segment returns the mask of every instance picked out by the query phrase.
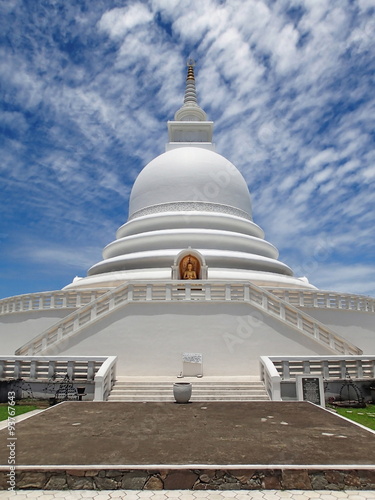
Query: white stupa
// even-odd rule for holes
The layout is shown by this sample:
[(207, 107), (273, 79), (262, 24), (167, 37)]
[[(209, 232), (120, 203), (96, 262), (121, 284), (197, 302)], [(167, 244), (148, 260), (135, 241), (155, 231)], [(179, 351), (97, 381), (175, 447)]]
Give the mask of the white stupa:
[(215, 147), (212, 141), (213, 122), (209, 121), (197, 101), (194, 72), (194, 62), (189, 60), (184, 103), (175, 115), (175, 120), (168, 122), (169, 141), (165, 153), (152, 160), (139, 174), (131, 191), (128, 222), (118, 229), (115, 241), (106, 246), (103, 252), (103, 260), (89, 269), (87, 278), (75, 282), (68, 287), (114, 287), (127, 280), (165, 280), (182, 278), (179, 263), (188, 254), (198, 271), (197, 278), (213, 280), (248, 280), (260, 286), (314, 288), (304, 280), (295, 278), (291, 269), (278, 260), (278, 250), (264, 239), (264, 231), (253, 222), (250, 194), (245, 180), (237, 168), (228, 160), (215, 152)]
[(123, 376), (169, 376), (186, 375), (184, 365), (190, 363), (198, 375), (223, 377), (259, 376), (259, 356), (283, 356), (288, 359), (294, 356), (320, 356), (324, 363), (329, 356), (355, 356), (374, 353), (374, 299), (318, 290), (304, 278), (294, 277), (291, 269), (278, 259), (278, 250), (264, 239), (264, 231), (253, 222), (249, 190), (243, 176), (231, 162), (216, 152), (212, 141), (213, 125), (197, 102), (193, 61), (189, 61), (184, 102), (168, 125), (169, 140), (165, 152), (146, 165), (137, 178), (131, 191), (128, 221), (118, 229), (116, 239), (104, 248), (102, 260), (90, 268), (85, 278), (77, 278), (62, 290), (14, 297), (0, 301), (0, 341), (5, 354), (16, 352), (20, 356), (117, 356), (117, 374)]

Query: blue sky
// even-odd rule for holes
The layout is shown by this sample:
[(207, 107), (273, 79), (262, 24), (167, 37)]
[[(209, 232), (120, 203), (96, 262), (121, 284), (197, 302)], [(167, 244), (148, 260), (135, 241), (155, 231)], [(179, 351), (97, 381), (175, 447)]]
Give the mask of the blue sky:
[(126, 221), (130, 189), (139, 171), (153, 158), (164, 151), (167, 135), (166, 122), (182, 104), (188, 56), (197, 59), (196, 75), (199, 103), (215, 125), (214, 138), (218, 152), (233, 162), (244, 175), (252, 195), (254, 221), (266, 231), (266, 238), (280, 250), (280, 259), (319, 288), (375, 296), (374, 187), (375, 165), (374, 136), (375, 105), (374, 90), (375, 61), (374, 56), (375, 0), (281, 0), (276, 2), (263, 0), (161, 0), (135, 1), (113, 0), (1, 0), (0, 4), (1, 70), (0, 168), (1, 180), (1, 270), (0, 297), (62, 288), (77, 275), (84, 276), (89, 267), (100, 260), (103, 247), (114, 239), (116, 229)]

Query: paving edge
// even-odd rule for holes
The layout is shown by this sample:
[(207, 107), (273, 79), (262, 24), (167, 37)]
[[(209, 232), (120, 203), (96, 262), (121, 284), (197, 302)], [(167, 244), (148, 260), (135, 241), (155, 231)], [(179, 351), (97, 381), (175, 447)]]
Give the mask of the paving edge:
[(211, 467), (199, 469), (193, 467), (187, 468), (178, 467), (170, 468), (166, 467), (154, 468), (118, 468), (114, 466), (102, 467), (95, 469), (91, 467), (74, 467), (68, 466), (64, 468), (39, 466), (39, 468), (28, 469), (19, 467), (13, 470), (0, 470), (0, 490), (28, 490), (32, 489), (49, 490), (234, 490), (375, 490), (375, 467), (340, 468), (288, 467), (277, 466), (273, 468), (266, 467), (216, 468)]

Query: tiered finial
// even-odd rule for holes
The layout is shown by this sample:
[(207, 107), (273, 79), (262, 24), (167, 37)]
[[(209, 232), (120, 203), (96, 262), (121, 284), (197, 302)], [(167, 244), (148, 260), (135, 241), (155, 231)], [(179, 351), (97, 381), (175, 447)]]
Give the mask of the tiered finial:
[(187, 62), (188, 69), (186, 81), (186, 86), (184, 100), (184, 105), (198, 105), (197, 100), (195, 84), (194, 68), (195, 64), (195, 60), (190, 58)]
[(198, 103), (195, 84), (195, 79), (194, 70), (195, 62), (193, 58), (189, 58), (187, 62), (188, 71), (187, 72), (185, 93), (183, 106), (176, 112), (175, 117), (175, 121), (206, 121), (206, 116), (205, 112), (201, 109)]
[(174, 114), (174, 121), (168, 121), (168, 131), (169, 141), (165, 149), (168, 151), (177, 147), (188, 146), (202, 147), (209, 150), (214, 151), (216, 146), (212, 143), (213, 127), (213, 121), (207, 121), (207, 117), (205, 112), (199, 105), (197, 101), (194, 70), (195, 62), (192, 58), (187, 59), (187, 70), (186, 85), (183, 106)]

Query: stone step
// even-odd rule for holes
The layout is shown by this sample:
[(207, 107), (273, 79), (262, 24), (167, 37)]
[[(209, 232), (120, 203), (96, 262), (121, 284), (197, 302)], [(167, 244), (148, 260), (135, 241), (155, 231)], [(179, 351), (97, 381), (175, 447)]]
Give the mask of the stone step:
[[(201, 402), (208, 401), (265, 401), (270, 399), (262, 382), (258, 380), (233, 380), (229, 381), (221, 380), (199, 380), (194, 379), (192, 382), (192, 394), (191, 401)], [(150, 402), (154, 401), (165, 402), (174, 402), (173, 385), (176, 381), (175, 379), (167, 380), (136, 380), (138, 381), (122, 379), (116, 381), (109, 396), (108, 401), (137, 401)]]
[[(261, 384), (249, 386), (208, 386), (193, 384), (193, 390), (206, 391), (232, 391), (255, 390), (264, 389), (264, 386)], [(140, 390), (138, 389), (147, 390), (170, 390), (173, 388), (173, 384), (159, 385), (141, 385), (143, 386), (120, 384), (115, 384), (114, 387), (120, 390)]]
[[(196, 382), (192, 382), (193, 388), (201, 388), (214, 389), (218, 388), (223, 389), (250, 389), (259, 387), (263, 387), (263, 382), (256, 382), (237, 384), (213, 384), (207, 384)], [(172, 387), (174, 382), (161, 383), (157, 382), (145, 383), (138, 384), (135, 382), (115, 382), (116, 387), (126, 388), (127, 389), (143, 387), (145, 388), (149, 387), (156, 388), (160, 387), (161, 388)]]
[[(234, 391), (232, 390), (223, 390), (204, 388), (198, 389), (193, 387), (193, 393), (198, 395), (211, 394), (226, 394), (230, 395), (234, 393), (237, 394), (253, 394), (264, 393), (264, 388), (257, 388), (250, 390), (238, 389)], [(132, 394), (136, 394), (140, 393), (147, 394), (161, 394), (159, 395), (168, 394), (172, 394), (173, 392), (171, 386), (163, 390), (161, 389), (145, 388), (139, 389), (135, 388), (125, 389), (114, 387), (111, 392), (111, 394), (119, 394), (123, 393)]]
[[(161, 396), (137, 395), (131, 396), (125, 395), (119, 396), (110, 394), (108, 401), (139, 402), (174, 402), (174, 398), (170, 396)], [(228, 401), (269, 401), (268, 395), (251, 396), (247, 395), (241, 395), (241, 397), (235, 396), (220, 397), (208, 396), (199, 397), (197, 396), (193, 397), (193, 395), (190, 400), (192, 402), (198, 402), (221, 401), (221, 402)]]

